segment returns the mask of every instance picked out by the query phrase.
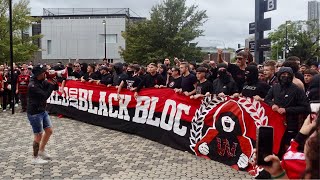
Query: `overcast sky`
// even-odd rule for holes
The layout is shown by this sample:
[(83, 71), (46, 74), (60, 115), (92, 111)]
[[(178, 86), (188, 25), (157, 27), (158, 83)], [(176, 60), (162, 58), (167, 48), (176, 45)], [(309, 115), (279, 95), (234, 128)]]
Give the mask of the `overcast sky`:
[[(236, 48), (238, 43), (244, 45), (245, 39), (249, 37), (248, 30), (249, 23), (254, 21), (254, 4), (255, 0), (187, 0), (187, 4), (197, 4), (201, 10), (207, 10), (208, 20), (203, 27), (205, 31), (204, 36), (197, 39), (200, 46), (215, 46), (222, 47), (224, 46)], [(151, 7), (163, 1), (161, 0), (85, 0), (30, 0), (30, 4), (32, 9), (32, 15), (42, 15), (42, 9), (45, 8), (129, 8), (140, 16), (143, 17), (149, 17)], [(278, 0), (278, 5), (277, 10), (271, 12), (265, 13), (265, 17), (272, 17), (272, 28), (276, 28), (287, 20), (306, 20), (308, 11), (308, 0)]]

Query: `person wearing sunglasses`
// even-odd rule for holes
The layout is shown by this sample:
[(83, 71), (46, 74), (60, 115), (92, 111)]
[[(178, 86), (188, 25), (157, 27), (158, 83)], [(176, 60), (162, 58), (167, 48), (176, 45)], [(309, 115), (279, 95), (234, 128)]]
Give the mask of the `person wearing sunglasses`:
[(220, 48), (218, 51), (218, 59), (219, 63), (223, 63), (227, 64), (227, 71), (230, 72), (233, 78), (237, 85), (237, 89), (240, 90), (242, 90), (245, 82), (245, 69), (247, 66), (248, 53), (244, 51), (241, 51), (237, 53), (236, 58), (236, 63), (234, 64), (229, 63), (222, 58), (222, 51)]
[(73, 70), (74, 69), (71, 75), (72, 76), (73, 76), (78, 79), (80, 79), (83, 75), (84, 77), (84, 73), (85, 72), (81, 71), (81, 68), (80, 63), (75, 63), (74, 66)]

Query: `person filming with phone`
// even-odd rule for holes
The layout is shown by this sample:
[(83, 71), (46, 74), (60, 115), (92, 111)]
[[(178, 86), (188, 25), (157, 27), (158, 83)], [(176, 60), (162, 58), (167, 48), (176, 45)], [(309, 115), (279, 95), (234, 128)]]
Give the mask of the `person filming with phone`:
[[(320, 160), (319, 158), (320, 154), (319, 150), (320, 148), (319, 144), (320, 136), (319, 129), (320, 131), (320, 121), (319, 112), (320, 103), (311, 104), (311, 109), (318, 109), (316, 110), (312, 110), (312, 113), (305, 120), (303, 125), (295, 138), (291, 142), (291, 144), (288, 150), (284, 155), (282, 161), (275, 155), (271, 155), (272, 153), (263, 157), (257, 149), (257, 153), (253, 155), (254, 163), (256, 163), (262, 167), (270, 174), (272, 179), (319, 179), (320, 166)], [(258, 163), (262, 161), (266, 163)], [(313, 113), (316, 111), (318, 113)], [(260, 160), (257, 159), (260, 157)]]

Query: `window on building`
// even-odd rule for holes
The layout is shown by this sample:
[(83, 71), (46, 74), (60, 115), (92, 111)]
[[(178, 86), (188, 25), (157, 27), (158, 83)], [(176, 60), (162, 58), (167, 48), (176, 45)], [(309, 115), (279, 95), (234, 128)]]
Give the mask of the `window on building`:
[(49, 56), (52, 52), (52, 41), (51, 40), (47, 40), (47, 53)]
[[(117, 34), (106, 34), (106, 42), (109, 43), (117, 43)], [(102, 43), (104, 43), (105, 39), (105, 35), (104, 34), (100, 34), (99, 38), (99, 42)]]

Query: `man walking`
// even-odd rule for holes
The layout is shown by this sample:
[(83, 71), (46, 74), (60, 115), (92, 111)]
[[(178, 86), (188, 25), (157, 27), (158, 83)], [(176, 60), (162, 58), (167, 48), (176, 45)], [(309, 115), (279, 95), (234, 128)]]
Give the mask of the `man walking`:
[(33, 75), (28, 86), (28, 99), (27, 114), (30, 124), (32, 127), (34, 135), (33, 148), (33, 157), (32, 164), (44, 164), (49, 162), (45, 160), (51, 159), (50, 155), (45, 152), (45, 147), (53, 131), (52, 128), (52, 124), (50, 118), (48, 114), (45, 110), (46, 105), (46, 101), (49, 97), (53, 90), (58, 90), (58, 86), (55, 78), (50, 82), (46, 81), (46, 67), (42, 65), (38, 65), (32, 69)]

